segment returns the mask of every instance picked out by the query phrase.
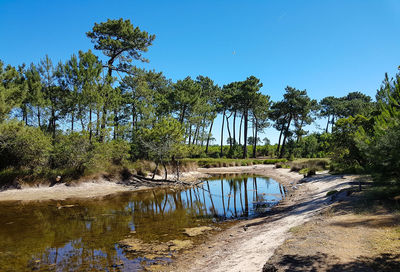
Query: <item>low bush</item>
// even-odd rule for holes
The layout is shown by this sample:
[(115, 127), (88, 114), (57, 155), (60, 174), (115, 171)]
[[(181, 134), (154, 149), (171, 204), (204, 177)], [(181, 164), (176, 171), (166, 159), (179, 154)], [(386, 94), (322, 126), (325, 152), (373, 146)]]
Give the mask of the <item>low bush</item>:
[(4, 169), (10, 167), (23, 168), (27, 168), (33, 171), (38, 172), (48, 165), (52, 147), (51, 138), (45, 134), (38, 128), (26, 126), (23, 123), (15, 121), (0, 123), (0, 169)]

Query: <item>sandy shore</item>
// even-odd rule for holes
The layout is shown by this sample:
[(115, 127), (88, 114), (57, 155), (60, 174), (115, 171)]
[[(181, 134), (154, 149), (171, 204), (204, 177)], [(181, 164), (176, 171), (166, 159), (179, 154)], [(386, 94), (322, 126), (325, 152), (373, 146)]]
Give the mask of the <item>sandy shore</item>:
[[(11, 189), (0, 192), (0, 201), (35, 201), (58, 200), (63, 200), (72, 198), (76, 199), (83, 198), (92, 198), (105, 196), (128, 191), (136, 191), (148, 189), (153, 187), (170, 186), (173, 186), (157, 183), (157, 179), (161, 179), (161, 176), (156, 176), (155, 182), (146, 182), (127, 185), (125, 183), (118, 180), (108, 180), (104, 177), (100, 177), (82, 182), (76, 182), (68, 185), (64, 183), (57, 184), (51, 187), (48, 185), (43, 185), (36, 187), (23, 186), (22, 189)], [(189, 172), (181, 173), (181, 179), (188, 182), (197, 180), (199, 178), (208, 176), (204, 172), (193, 171)], [(176, 177), (173, 175), (169, 175), (168, 178), (172, 180)]]
[[(317, 175), (311, 178), (304, 179), (298, 174), (285, 169), (276, 169), (266, 166), (252, 166), (252, 172), (268, 176), (277, 180), (282, 183), (290, 186), (290, 197), (284, 201), (267, 217), (243, 221), (223, 232), (216, 235), (204, 244), (197, 247), (189, 253), (181, 255), (173, 266), (172, 270), (179, 271), (261, 271), (264, 264), (273, 254), (276, 249), (289, 237), (288, 231), (292, 228), (310, 220), (324, 208), (329, 201), (325, 194), (332, 190), (339, 190), (350, 186), (356, 176), (333, 176), (325, 173)], [(216, 173), (233, 172), (229, 169), (220, 168), (214, 169), (200, 170), (210, 173)], [(249, 168), (239, 167), (234, 171), (248, 172)]]
[[(119, 180), (108, 180), (102, 177), (82, 182), (73, 183), (68, 185), (63, 183), (49, 187), (49, 185), (42, 185), (38, 187), (33, 187), (23, 186), (22, 189), (11, 189), (0, 192), (0, 201), (35, 201), (58, 200), (63, 200), (71, 198), (77, 199), (82, 198), (90, 198), (99, 197), (129, 191), (135, 191), (148, 189), (157, 186), (164, 186), (156, 183), (145, 183), (127, 185)], [(277, 180), (286, 185), (293, 180), (299, 180), (301, 176), (294, 172), (290, 172), (286, 169), (277, 169), (272, 165), (256, 165), (254, 166), (228, 167), (222, 168), (200, 168), (196, 171), (184, 172), (180, 174), (180, 179), (187, 182), (191, 182), (203, 177), (209, 177), (208, 173), (255, 173), (267, 176)], [(168, 175), (168, 179), (173, 180), (177, 177), (173, 175)], [(155, 180), (163, 178), (160, 176), (156, 176)]]

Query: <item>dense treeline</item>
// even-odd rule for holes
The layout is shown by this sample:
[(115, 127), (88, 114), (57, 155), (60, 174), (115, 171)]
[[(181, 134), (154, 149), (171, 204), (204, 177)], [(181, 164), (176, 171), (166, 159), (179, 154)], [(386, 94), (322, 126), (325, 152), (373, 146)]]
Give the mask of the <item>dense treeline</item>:
[[(82, 174), (89, 169), (101, 169), (139, 159), (151, 159), (158, 165), (184, 157), (218, 157), (241, 158), (262, 156), (279, 157), (321, 157), (332, 156), (336, 165), (384, 172), (394, 176), (398, 175), (399, 157), (393, 147), (399, 147), (399, 75), (393, 80), (386, 77), (374, 103), (370, 97), (358, 92), (353, 92), (343, 97), (326, 97), (319, 102), (309, 97), (306, 91), (287, 86), (282, 101), (272, 102), (270, 97), (261, 92), (262, 84), (258, 78), (251, 76), (244, 80), (218, 86), (210, 78), (200, 75), (194, 79), (189, 77), (174, 82), (164, 76), (162, 72), (150, 71), (136, 67), (134, 61), (148, 62), (143, 56), (156, 37), (133, 26), (129, 20), (119, 19), (95, 24), (92, 30), (86, 33), (101, 54), (97, 56), (90, 50), (86, 52), (80, 51), (64, 62), (55, 63), (46, 55), (39, 63), (14, 67), (0, 63), (0, 169), (4, 172), (26, 171), (33, 172), (61, 170)], [(260, 147), (260, 134), (271, 125), (280, 132), (277, 145), (271, 145), (266, 137)], [(322, 116), (327, 122), (323, 133), (307, 133), (306, 127)], [(222, 120), (220, 130), (220, 143), (214, 146), (212, 132), (218, 115)]]

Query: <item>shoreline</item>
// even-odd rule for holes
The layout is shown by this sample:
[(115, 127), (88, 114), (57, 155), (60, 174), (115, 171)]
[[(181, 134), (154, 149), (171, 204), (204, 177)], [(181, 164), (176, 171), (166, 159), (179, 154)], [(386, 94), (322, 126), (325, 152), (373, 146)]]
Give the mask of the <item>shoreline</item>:
[[(258, 218), (240, 221), (223, 232), (212, 235), (202, 244), (177, 256), (176, 260), (169, 267), (169, 271), (262, 271), (263, 266), (274, 254), (275, 250), (289, 238), (291, 229), (314, 219), (330, 202), (330, 198), (326, 196), (327, 191), (338, 190), (350, 187), (356, 176), (351, 175), (343, 176), (337, 176), (321, 173), (309, 178), (304, 178), (297, 173), (292, 172), (288, 169), (273, 172), (269, 169), (254, 169), (255, 174), (269, 175), (283, 184), (291, 185), (289, 196), (276, 206), (267, 215)], [(213, 173), (224, 173), (223, 169), (216, 169)]]
[[(130, 184), (117, 179), (108, 179), (102, 176), (96, 178), (88, 179), (84, 181), (75, 181), (70, 184), (60, 183), (51, 187), (47, 184), (34, 187), (24, 187), (21, 189), (8, 189), (0, 192), (0, 202), (13, 201), (21, 201), (25, 202), (34, 201), (64, 200), (71, 199), (84, 199), (102, 197), (123, 192), (128, 192), (139, 191), (149, 189), (156, 187), (168, 187), (183, 186), (178, 184), (167, 184), (156, 181), (163, 178), (160, 176), (156, 176), (155, 180), (151, 182), (146, 182)], [(281, 168), (277, 169), (272, 165), (257, 165), (253, 166), (243, 166), (216, 168), (199, 168), (195, 171), (181, 172), (181, 180), (187, 182), (195, 182), (197, 179), (210, 177), (210, 174), (248, 173), (264, 175), (274, 179), (286, 186), (290, 183), (286, 181), (292, 177), (300, 176), (294, 172), (288, 174), (290, 170)], [(176, 176), (170, 175), (167, 177), (172, 180)]]
[[(286, 197), (267, 214), (256, 218), (239, 220), (223, 231), (207, 235), (202, 243), (192, 248), (183, 251), (174, 256), (174, 261), (166, 266), (162, 266), (163, 271), (261, 271), (264, 264), (273, 256), (275, 251), (290, 237), (290, 230), (315, 218), (329, 203), (330, 198), (325, 196), (327, 192), (333, 190), (339, 190), (350, 186), (356, 176), (335, 176), (324, 173), (320, 173), (312, 177), (306, 178), (296, 172), (283, 168), (277, 168), (273, 165), (255, 165), (251, 166), (245, 166), (214, 168), (199, 168), (195, 171), (182, 173), (182, 180), (189, 182), (194, 182), (199, 178), (208, 177), (215, 174), (254, 174), (269, 177), (277, 181), (286, 187)], [(0, 192), (0, 202), (13, 201), (42, 201), (95, 198), (117, 194), (123, 192), (145, 190), (156, 187), (174, 187), (183, 185), (165, 184), (156, 180), (149, 185), (139, 184), (127, 185), (117, 180), (108, 180), (103, 177), (96, 179), (88, 180), (84, 182), (75, 182), (67, 186), (63, 184), (58, 184), (52, 187), (38, 187), (34, 188), (12, 189)], [(172, 174), (169, 178), (173, 178)]]

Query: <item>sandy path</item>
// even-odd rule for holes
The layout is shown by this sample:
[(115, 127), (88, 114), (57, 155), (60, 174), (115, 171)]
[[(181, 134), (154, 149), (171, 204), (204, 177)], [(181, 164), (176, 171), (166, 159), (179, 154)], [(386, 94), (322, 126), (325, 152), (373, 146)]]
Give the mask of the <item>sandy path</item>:
[[(332, 190), (338, 190), (350, 186), (349, 183), (353, 181), (354, 177), (349, 176), (344, 178), (327, 174), (319, 174), (303, 183), (299, 183), (295, 185), (295, 192), (292, 193), (292, 197), (288, 199), (277, 208), (283, 211), (276, 214), (263, 218), (245, 221), (216, 236), (209, 242), (196, 248), (190, 255), (181, 257), (178, 261), (174, 269), (180, 271), (261, 271), (264, 264), (273, 254), (276, 248), (283, 243), (288, 236), (287, 233), (290, 228), (304, 223), (309, 220), (320, 211), (328, 201), (326, 193)], [(256, 170), (257, 173), (264, 174), (280, 181), (286, 183), (292, 179), (297, 183), (301, 177), (297, 174), (291, 173), (284, 169), (278, 169), (274, 170), (267, 167), (265, 168)], [(214, 170), (211, 172), (218, 172), (218, 170)]]

